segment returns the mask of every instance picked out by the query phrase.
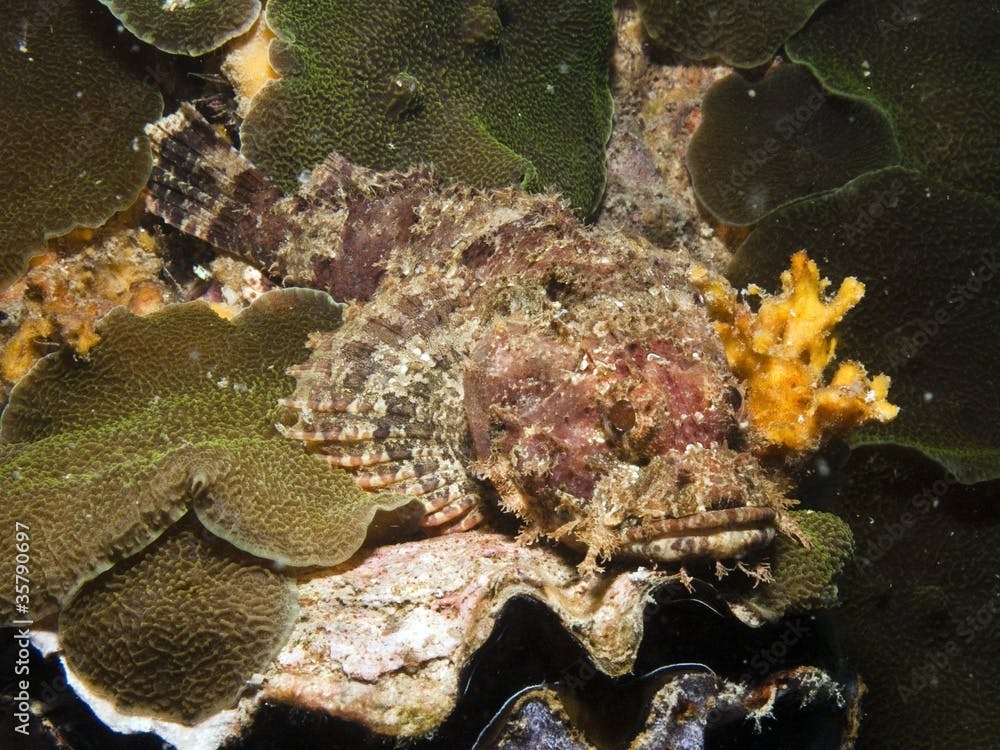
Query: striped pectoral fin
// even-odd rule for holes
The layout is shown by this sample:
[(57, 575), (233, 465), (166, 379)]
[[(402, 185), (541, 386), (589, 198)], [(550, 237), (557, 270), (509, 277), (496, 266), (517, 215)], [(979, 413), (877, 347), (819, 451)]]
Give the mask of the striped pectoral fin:
[(355, 469), (393, 462), (412, 461), (421, 461), (434, 457), (430, 451), (417, 448), (407, 441), (368, 441), (360, 443), (348, 444), (333, 443), (322, 446), (318, 451), (331, 465), (347, 469)]
[[(481, 488), (467, 473), (461, 461), (454, 456), (451, 450), (433, 441), (433, 429), (429, 426), (374, 417), (366, 410), (356, 413), (335, 410), (327, 412), (306, 411), (293, 426), (277, 426), (287, 438), (303, 441), (311, 452), (336, 467), (347, 469), (352, 475), (356, 485), (367, 491), (411, 495), (424, 507), (424, 515), (420, 523), (427, 533), (436, 535), (470, 530), (483, 521)], [(330, 404), (346, 405), (346, 399), (331, 399)]]
[(433, 460), (425, 461), (404, 460), (402, 461), (392, 461), (356, 471), (354, 475), (355, 484), (365, 490), (386, 490), (398, 493), (420, 495), (431, 491), (447, 482), (448, 478), (446, 468), (439, 476), (438, 471), (443, 469), (439, 462)]
[(294, 392), (280, 402), (288, 417), (279, 428), (286, 437), (304, 441), (308, 449), (332, 465), (349, 470), (358, 486), (369, 491), (410, 495), (424, 506), (422, 525), (430, 534), (470, 529), (483, 520), (479, 512), (480, 487), (466, 472), (468, 439), (459, 362), (449, 338), (445, 343), (435, 337), (440, 327), (427, 323), (428, 305), (411, 300), (389, 310), (361, 308), (334, 334), (312, 340), (312, 357), (287, 371), (297, 380)]
[(391, 418), (376, 418), (300, 421), (294, 425), (286, 427), (279, 424), (277, 427), (284, 436), (290, 439), (304, 441), (308, 446), (329, 443), (358, 443), (391, 439), (416, 438), (430, 438), (432, 428), (428, 425), (401, 423)]
[(282, 191), (265, 175), (235, 149), (190, 104), (184, 103), (176, 112), (148, 125), (146, 131), (151, 141), (155, 160), (148, 187), (147, 209), (181, 231), (204, 240), (218, 248), (241, 256), (266, 271), (273, 265), (275, 252), (285, 232), (287, 221), (271, 210), (283, 197)]
[(351, 398), (333, 395), (328, 397), (301, 399), (294, 397), (279, 399), (279, 406), (285, 410), (286, 422), (279, 421), (275, 426), (284, 437), (304, 442), (311, 451), (323, 454), (331, 464), (348, 468), (363, 467), (395, 461), (404, 461), (429, 455), (425, 442), (433, 435), (433, 425), (401, 419), (396, 414), (389, 414), (382, 408), (377, 409)]
[(435, 535), (462, 532), (473, 529), (485, 520), (482, 506), (483, 498), (480, 487), (472, 480), (466, 478), (461, 481), (444, 486), (420, 498), (424, 508), (424, 516), (420, 524), (429, 533)]
[(469, 478), (461, 464), (452, 457), (445, 456), (442, 450), (434, 451), (433, 447), (412, 450), (413, 455), (427, 454), (417, 459), (384, 462), (354, 472), (354, 482), (363, 489), (410, 495), (419, 501), (425, 510), (420, 524), (428, 533), (437, 534), (465, 531), (475, 527), (483, 520), (480, 504), (482, 500), (479, 486)]

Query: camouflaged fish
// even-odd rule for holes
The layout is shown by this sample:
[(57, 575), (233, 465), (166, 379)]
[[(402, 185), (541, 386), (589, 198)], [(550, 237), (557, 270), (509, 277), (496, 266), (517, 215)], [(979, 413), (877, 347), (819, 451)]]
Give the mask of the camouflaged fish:
[(150, 186), (149, 208), (169, 223), (250, 261), (284, 283), (323, 289), (349, 303), (341, 329), (311, 337), (311, 357), (291, 370), (298, 384), (286, 399), (279, 429), (332, 466), (349, 471), (360, 488), (411, 494), (421, 505), (422, 525), (431, 532), (465, 531), (487, 522), (496, 506), (521, 518), (526, 538), (547, 537), (587, 552), (583, 569), (619, 555), (671, 562), (692, 558), (739, 559), (769, 543), (783, 523), (787, 484), (743, 447), (739, 389), (697, 291), (688, 283), (685, 255), (582, 226), (558, 199), (507, 189), (480, 189), (440, 183), (427, 169), (382, 174), (355, 166), (335, 154), (303, 178), (300, 191), (287, 197), (215, 132), (193, 108), (187, 106), (149, 128), (157, 158)]

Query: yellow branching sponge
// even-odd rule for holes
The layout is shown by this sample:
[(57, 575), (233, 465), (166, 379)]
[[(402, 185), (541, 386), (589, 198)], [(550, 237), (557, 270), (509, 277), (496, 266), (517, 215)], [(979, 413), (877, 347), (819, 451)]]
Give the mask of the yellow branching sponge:
[(704, 267), (692, 270), (692, 280), (704, 293), (733, 371), (746, 383), (746, 409), (751, 430), (763, 443), (793, 451), (812, 451), (828, 438), (845, 433), (869, 421), (887, 422), (895, 417), (899, 408), (886, 400), (891, 379), (882, 373), (870, 379), (863, 365), (851, 360), (839, 364), (828, 384), (824, 382), (824, 372), (835, 356), (836, 340), (832, 335), (833, 328), (864, 295), (864, 285), (854, 277), (847, 277), (832, 297), (824, 294), (831, 281), (821, 278), (816, 264), (802, 250), (792, 256), (790, 269), (781, 274), (782, 292), (772, 297), (755, 285), (748, 288), (747, 293), (761, 298), (759, 311), (755, 314), (725, 279), (712, 275)]

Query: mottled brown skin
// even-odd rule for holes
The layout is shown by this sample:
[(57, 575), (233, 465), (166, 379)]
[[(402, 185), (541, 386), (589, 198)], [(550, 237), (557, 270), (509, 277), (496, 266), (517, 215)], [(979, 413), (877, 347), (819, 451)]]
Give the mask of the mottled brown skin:
[[(673, 562), (694, 557), (739, 558), (771, 541), (787, 503), (784, 483), (761, 467), (752, 455), (727, 447), (727, 437), (739, 431), (732, 395), (737, 385), (699, 297), (686, 280), (688, 262), (682, 253), (659, 250), (645, 243), (582, 227), (556, 199), (508, 189), (484, 190), (438, 185), (426, 171), (386, 175), (353, 167), (335, 155), (314, 171), (297, 196), (280, 198), (252, 166), (208, 134), (187, 109), (152, 131), (161, 159), (152, 187), (151, 209), (176, 225), (254, 259), (268, 271), (354, 300), (339, 331), (314, 335), (310, 359), (292, 370), (298, 385), (287, 399), (280, 429), (332, 464), (351, 470), (358, 486), (412, 494), (424, 505), (424, 527), (438, 532), (470, 529), (483, 521), (482, 506), (493, 497), (523, 520), (527, 537), (543, 535), (587, 551), (583, 567), (620, 554)], [(251, 214), (226, 197), (222, 213), (193, 205), (183, 185), (212, 182), (220, 196), (233, 195), (232, 185), (254, 185)], [(187, 147), (213, 168), (215, 177), (179, 178), (177, 161), (164, 156)]]

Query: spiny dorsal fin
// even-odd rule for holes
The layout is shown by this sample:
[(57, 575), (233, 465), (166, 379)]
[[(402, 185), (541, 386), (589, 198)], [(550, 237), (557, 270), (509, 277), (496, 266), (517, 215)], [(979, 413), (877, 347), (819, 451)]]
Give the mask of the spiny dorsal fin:
[(265, 251), (279, 240), (265, 223), (259, 223), (283, 196), (281, 190), (237, 151), (190, 104), (184, 103), (175, 113), (147, 126), (146, 131), (151, 140), (156, 161), (149, 182), (148, 209), (182, 231), (205, 240), (223, 250), (242, 255), (259, 248)]
[(148, 209), (173, 226), (247, 261), (268, 275), (289, 284), (324, 289), (339, 301), (368, 300), (377, 288), (389, 256), (410, 241), (410, 232), (421, 216), (420, 208), (441, 186), (426, 168), (418, 167), (402, 172), (378, 172), (352, 164), (335, 152), (303, 178), (299, 191), (289, 196), (242, 155), (189, 104), (183, 104), (178, 111), (146, 127), (156, 159), (149, 183)]

